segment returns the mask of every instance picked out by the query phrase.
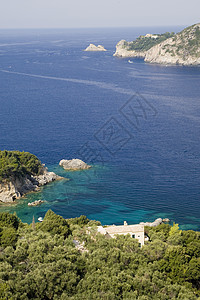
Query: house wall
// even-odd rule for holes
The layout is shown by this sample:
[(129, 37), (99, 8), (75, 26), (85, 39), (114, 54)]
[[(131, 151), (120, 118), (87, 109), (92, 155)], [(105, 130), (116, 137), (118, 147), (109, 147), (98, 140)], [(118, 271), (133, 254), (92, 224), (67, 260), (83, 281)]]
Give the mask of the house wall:
[(125, 235), (130, 234), (131, 238), (134, 234), (135, 236), (135, 240), (136, 238), (141, 245), (142, 247), (144, 244), (144, 232), (138, 232), (128, 231), (130, 232), (122, 233), (116, 233), (118, 234), (114, 233), (115, 234), (111, 233), (107, 233), (113, 238), (115, 238), (116, 235)]

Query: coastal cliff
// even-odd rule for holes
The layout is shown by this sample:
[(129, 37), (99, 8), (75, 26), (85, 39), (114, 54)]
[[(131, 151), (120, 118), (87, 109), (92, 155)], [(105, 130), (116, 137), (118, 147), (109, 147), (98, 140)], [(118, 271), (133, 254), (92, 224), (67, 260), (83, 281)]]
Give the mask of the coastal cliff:
[(114, 56), (123, 57), (142, 57), (146, 62), (153, 63), (175, 65), (183, 65), (187, 66), (192, 65), (200, 65), (200, 22), (183, 30), (179, 33), (176, 34), (172, 33), (167, 33), (160, 35), (156, 35), (148, 34), (145, 36), (141, 36), (132, 42), (128, 42), (124, 40), (120, 41), (116, 46), (116, 51)]
[(200, 23), (195, 25), (194, 25), (185, 29), (184, 30), (163, 42), (153, 47), (146, 53), (145, 60), (146, 62), (163, 64), (182, 65), (188, 66), (191, 65), (200, 65)]
[(0, 151), (0, 202), (9, 203), (13, 202), (29, 192), (39, 190), (39, 187), (45, 185), (50, 182), (61, 179), (63, 178), (59, 176), (53, 172), (49, 172), (47, 168), (43, 165), (41, 163), (36, 156), (27, 152), (11, 151)]
[(113, 56), (119, 57), (126, 58), (126, 57), (145, 58), (146, 53), (147, 52), (143, 51), (130, 50), (129, 45), (131, 44), (125, 40), (120, 40), (116, 46), (116, 51)]

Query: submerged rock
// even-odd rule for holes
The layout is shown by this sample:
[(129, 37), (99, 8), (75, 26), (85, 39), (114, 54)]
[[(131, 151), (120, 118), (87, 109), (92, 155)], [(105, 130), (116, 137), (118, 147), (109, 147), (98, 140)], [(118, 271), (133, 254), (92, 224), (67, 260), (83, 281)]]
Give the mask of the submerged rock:
[(86, 163), (79, 159), (66, 160), (64, 159), (60, 161), (59, 165), (63, 167), (66, 170), (85, 170), (91, 168), (91, 166), (86, 164)]

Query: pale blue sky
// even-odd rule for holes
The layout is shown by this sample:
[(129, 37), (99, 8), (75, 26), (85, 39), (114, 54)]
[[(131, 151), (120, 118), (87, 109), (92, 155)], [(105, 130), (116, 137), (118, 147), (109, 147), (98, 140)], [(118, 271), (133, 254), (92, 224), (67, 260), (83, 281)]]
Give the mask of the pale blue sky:
[(0, 28), (59, 28), (92, 27), (111, 27), (154, 26), (177, 25), (191, 25), (200, 22), (200, 0), (163, 0), (103, 0), (20, 0), (0, 0)]

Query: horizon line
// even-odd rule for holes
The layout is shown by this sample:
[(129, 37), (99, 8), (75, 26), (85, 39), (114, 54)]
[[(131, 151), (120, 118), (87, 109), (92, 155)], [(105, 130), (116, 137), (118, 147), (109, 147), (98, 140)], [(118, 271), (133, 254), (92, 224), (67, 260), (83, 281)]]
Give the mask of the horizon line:
[[(171, 24), (167, 25), (145, 25), (123, 26), (113, 26), (89, 27), (4, 27), (0, 27), (0, 30), (47, 30), (64, 29), (102, 29), (113, 29), (130, 28), (143, 28), (160, 27), (158, 28), (165, 27), (184, 27), (191, 26), (193, 25), (178, 24), (180, 25), (176, 24), (172, 25)], [(194, 25), (197, 23), (193, 24)]]

